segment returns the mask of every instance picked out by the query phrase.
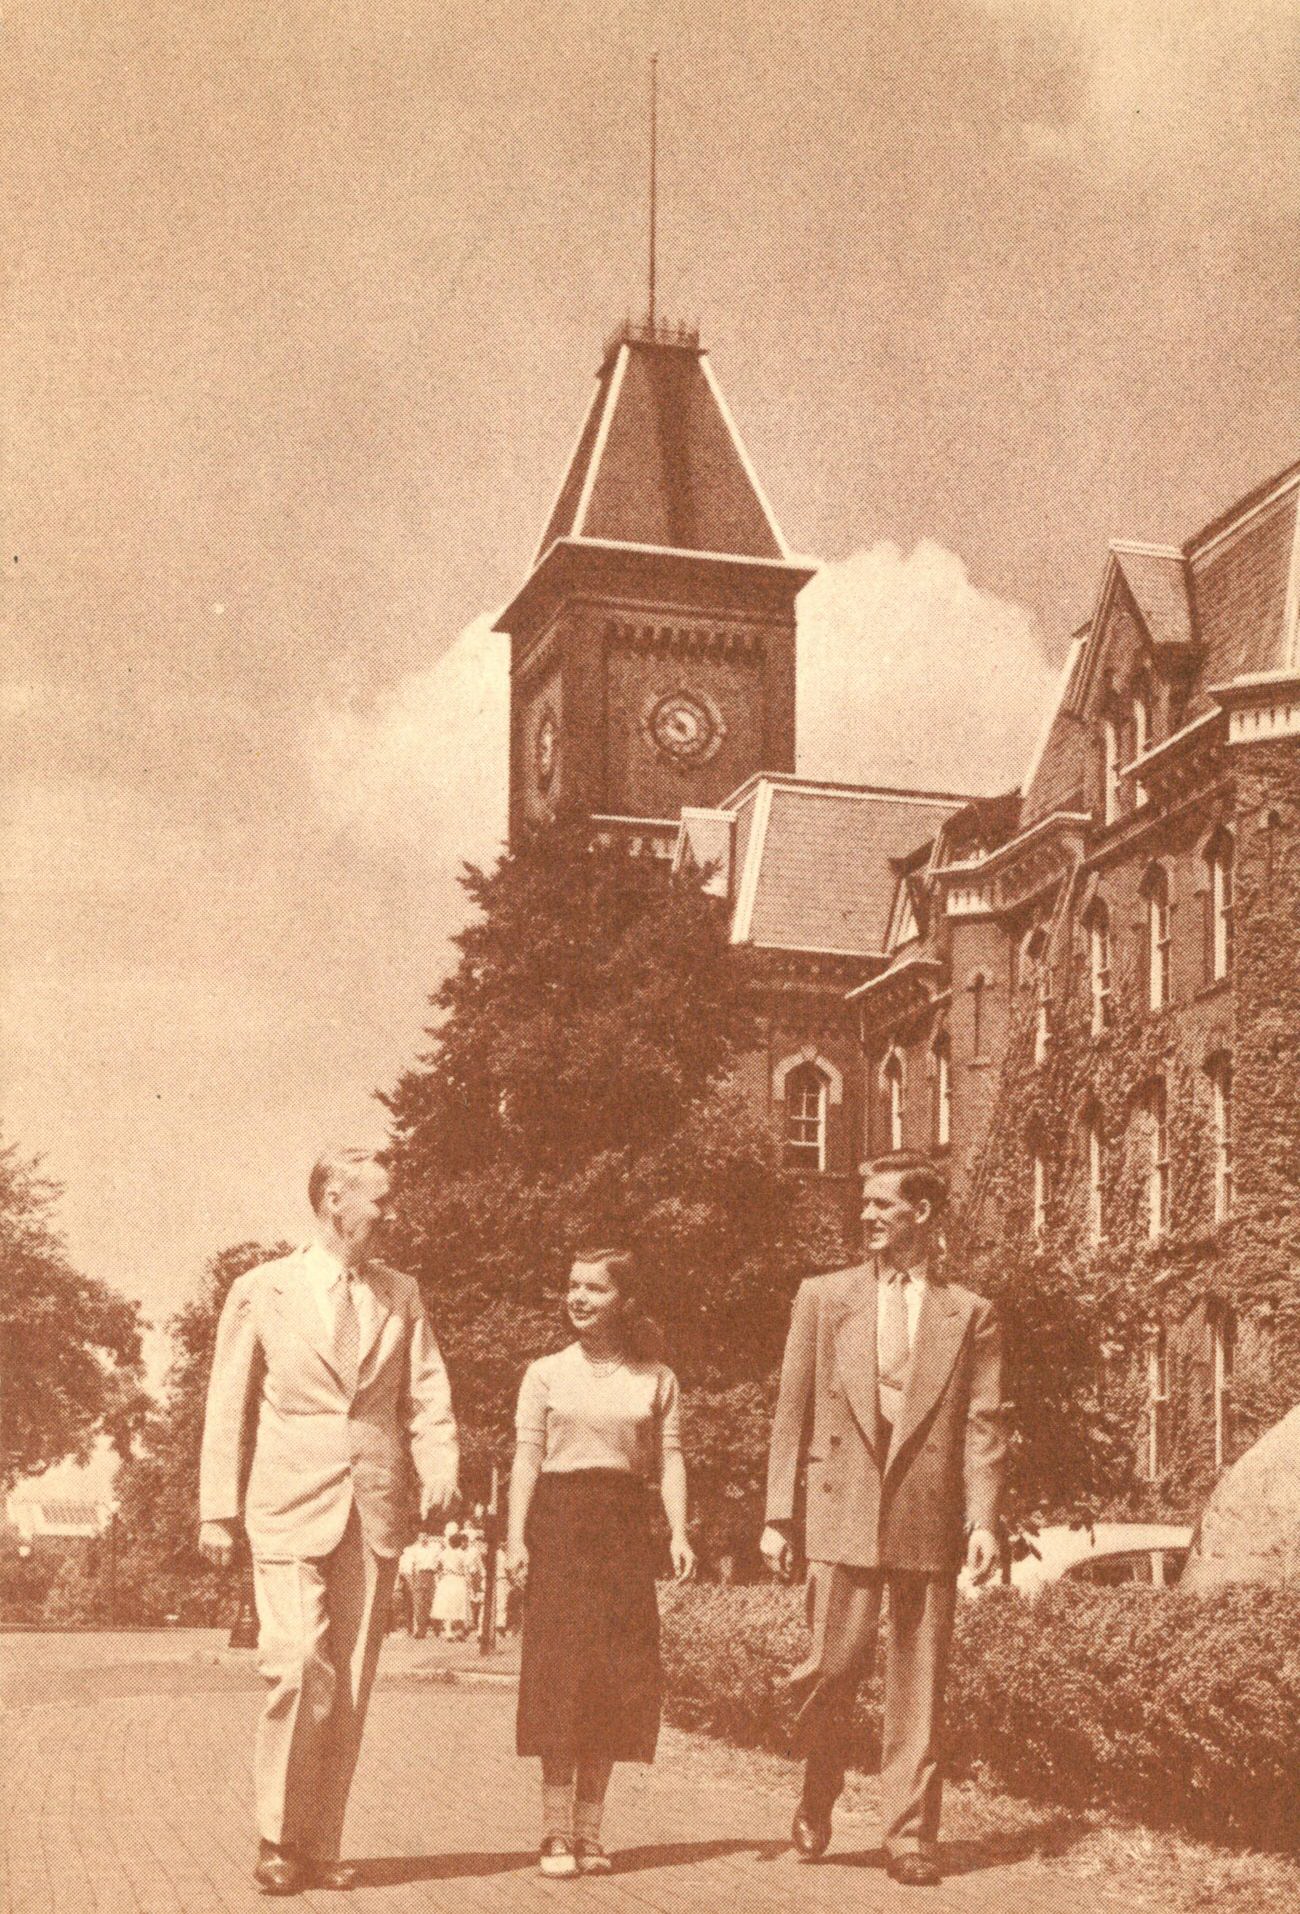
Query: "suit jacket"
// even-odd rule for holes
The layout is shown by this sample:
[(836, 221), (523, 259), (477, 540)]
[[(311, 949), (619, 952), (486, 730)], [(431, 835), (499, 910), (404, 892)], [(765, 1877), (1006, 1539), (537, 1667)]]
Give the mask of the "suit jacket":
[(458, 1445), (446, 1372), (413, 1278), (372, 1262), (367, 1271), (376, 1304), (360, 1353), (356, 1393), (350, 1397), (334, 1365), (332, 1344), (297, 1251), (248, 1272), (232, 1285), (221, 1315), (208, 1391), (200, 1470), (200, 1519), (243, 1520), (254, 1556), (269, 1561), (323, 1558), (338, 1545), (354, 1503), (367, 1541), (379, 1555), (397, 1556), (410, 1533), (416, 1475), (426, 1488), (457, 1481)]
[(800, 1475), (806, 1466), (805, 1550), (810, 1561), (948, 1573), (960, 1564), (966, 1527), (996, 1526), (1005, 1453), (1001, 1408), (1001, 1337), (990, 1303), (957, 1285), (928, 1283), (914, 1339), (909, 1379), (887, 1454), (881, 1453), (877, 1393), (877, 1280), (871, 1264), (804, 1281), (796, 1297), (787, 1339), (769, 1457), (767, 1522), (791, 1525)]

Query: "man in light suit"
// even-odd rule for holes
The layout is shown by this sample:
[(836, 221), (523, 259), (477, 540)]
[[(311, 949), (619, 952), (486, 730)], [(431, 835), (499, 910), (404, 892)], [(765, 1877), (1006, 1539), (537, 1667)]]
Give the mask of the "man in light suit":
[(251, 1548), (259, 1626), (259, 1668), (271, 1686), (255, 1740), (255, 1795), (261, 1846), (254, 1879), (267, 1894), (291, 1894), (306, 1886), (350, 1887), (356, 1871), (340, 1862), (341, 1833), (399, 1556), (412, 1526), (415, 1477), (423, 1513), (445, 1514), (455, 1499), (459, 1451), (446, 1374), (414, 1281), (372, 1259), (368, 1251), (389, 1204), (389, 1174), (369, 1151), (340, 1150), (319, 1159), (307, 1187), (318, 1228), (312, 1244), (248, 1272), (232, 1285), (220, 1318), (207, 1401), (200, 1471), (200, 1546), (210, 1561), (228, 1563), (241, 1519)]
[(881, 1788), (885, 1858), (891, 1877), (910, 1886), (937, 1884), (942, 1699), (962, 1554), (977, 1580), (987, 1577), (999, 1556), (996, 1532), (1005, 1449), (1002, 1427), (1000, 1332), (990, 1303), (943, 1279), (936, 1262), (936, 1225), (948, 1197), (945, 1179), (925, 1157), (898, 1151), (866, 1165), (862, 1213), (868, 1264), (803, 1282), (793, 1305), (770, 1448), (764, 1555), (775, 1572), (791, 1572), (798, 1483), (806, 1471), (805, 1527), (811, 1651), (790, 1679), (801, 1704), (796, 1737), (807, 1766), (792, 1834), (798, 1859), (816, 1860), (830, 1843), (832, 1807), (844, 1784), (855, 1690), (874, 1657), (882, 1594), (889, 1595)]

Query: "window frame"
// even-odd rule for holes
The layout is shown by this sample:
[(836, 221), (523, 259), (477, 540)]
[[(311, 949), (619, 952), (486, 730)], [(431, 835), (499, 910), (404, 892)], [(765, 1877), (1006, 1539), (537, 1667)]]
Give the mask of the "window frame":
[(1147, 1344), (1147, 1468), (1149, 1480), (1155, 1482), (1163, 1471), (1167, 1449), (1170, 1393), (1169, 1352), (1167, 1328), (1162, 1324), (1152, 1331)]
[(1171, 1211), (1171, 1175), (1167, 1086), (1163, 1078), (1157, 1078), (1148, 1085), (1144, 1099), (1148, 1136), (1147, 1207), (1148, 1241), (1159, 1241), (1169, 1234)]
[[(782, 1135), (783, 1155), (787, 1169), (815, 1171), (824, 1175), (827, 1165), (828, 1123), (831, 1087), (825, 1073), (809, 1058), (801, 1062), (789, 1071), (784, 1081), (784, 1115)], [(796, 1125), (808, 1126), (813, 1125), (813, 1135), (796, 1138), (791, 1134)], [(815, 1112), (809, 1112), (806, 1091), (812, 1091), (816, 1099)], [(815, 1151), (815, 1165), (810, 1159)]]
[(1233, 1137), (1233, 1066), (1231, 1057), (1222, 1052), (1211, 1058), (1207, 1066), (1212, 1102), (1212, 1130), (1214, 1146), (1214, 1218), (1216, 1225), (1225, 1222), (1233, 1214), (1234, 1168)]
[(1224, 827), (1214, 833), (1205, 849), (1207, 930), (1206, 941), (1206, 983), (1211, 986), (1227, 980), (1232, 975), (1235, 937), (1235, 845), (1233, 834)]
[(1146, 993), (1148, 1010), (1154, 1014), (1166, 1010), (1172, 1001), (1172, 898), (1169, 874), (1165, 866), (1158, 863), (1151, 866), (1143, 880), (1142, 893), (1146, 914)]
[(1110, 913), (1105, 901), (1097, 897), (1089, 907), (1084, 920), (1088, 944), (1090, 1011), (1090, 1034), (1095, 1037), (1104, 1033), (1111, 1022), (1112, 957)]
[(895, 1045), (887, 1053), (881, 1068), (881, 1085), (885, 1092), (885, 1110), (889, 1149), (894, 1152), (903, 1149), (906, 1114), (906, 1064), (902, 1051)]

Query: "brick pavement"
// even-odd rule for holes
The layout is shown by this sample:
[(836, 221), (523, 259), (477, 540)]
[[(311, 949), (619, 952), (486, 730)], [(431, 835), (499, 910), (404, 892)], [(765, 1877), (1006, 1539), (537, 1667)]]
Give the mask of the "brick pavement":
[[(349, 1907), (349, 1914), (506, 1914), (560, 1914), (568, 1905), (587, 1914), (768, 1914), (797, 1909), (812, 1914), (888, 1914), (903, 1907), (931, 1914), (1101, 1914), (1116, 1907), (1094, 1884), (1033, 1859), (997, 1858), (974, 1841), (949, 1843), (943, 1888), (922, 1893), (897, 1887), (882, 1873), (872, 1820), (860, 1810), (839, 1815), (832, 1854), (816, 1869), (794, 1864), (784, 1838), (790, 1809), (788, 1770), (695, 1738), (666, 1731), (655, 1766), (617, 1769), (605, 1829), (618, 1869), (607, 1881), (546, 1882), (535, 1873), (536, 1774), (512, 1755), (513, 1691), (507, 1682), (429, 1680), (412, 1671), (410, 1645), (396, 1643), (381, 1672), (349, 1819), (348, 1852), (365, 1861), (364, 1885), (350, 1897), (308, 1893), (294, 1904), (316, 1914)], [(222, 1650), (219, 1637), (197, 1633), (148, 1636), (0, 1636), (0, 1695), (5, 1702), (0, 1902), (7, 1914), (231, 1914), (268, 1905), (252, 1888), (249, 1753), (261, 1688), (247, 1660)]]

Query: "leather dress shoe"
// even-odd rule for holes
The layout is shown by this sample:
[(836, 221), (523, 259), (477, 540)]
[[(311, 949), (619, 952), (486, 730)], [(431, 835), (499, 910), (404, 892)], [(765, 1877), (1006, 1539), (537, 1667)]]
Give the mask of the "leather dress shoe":
[(794, 1815), (791, 1837), (796, 1857), (801, 1862), (817, 1861), (825, 1852), (830, 1843), (832, 1825), (830, 1809), (816, 1810), (801, 1802)]
[(941, 1873), (935, 1861), (927, 1855), (915, 1852), (907, 1852), (887, 1858), (887, 1872), (894, 1881), (904, 1885), (917, 1886), (934, 1886), (941, 1882)]
[(260, 1845), (258, 1862), (254, 1870), (254, 1880), (262, 1893), (272, 1896), (287, 1896), (298, 1893), (304, 1884), (304, 1876), (301, 1861), (292, 1850), (263, 1839)]
[(338, 1860), (320, 1859), (310, 1859), (307, 1864), (309, 1886), (325, 1890), (344, 1891), (354, 1888), (358, 1877), (357, 1865)]

